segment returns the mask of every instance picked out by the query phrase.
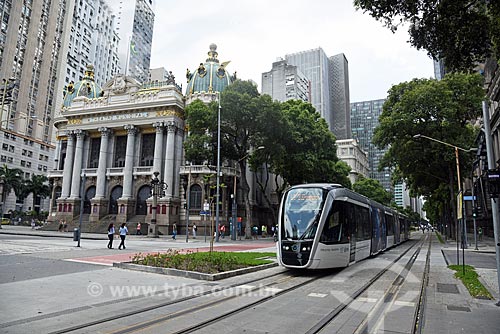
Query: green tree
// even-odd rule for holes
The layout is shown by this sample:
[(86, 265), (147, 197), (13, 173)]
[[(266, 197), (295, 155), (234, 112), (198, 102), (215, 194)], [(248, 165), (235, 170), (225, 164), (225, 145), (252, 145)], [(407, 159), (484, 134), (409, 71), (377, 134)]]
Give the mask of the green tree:
[(392, 194), (384, 189), (378, 180), (367, 178), (361, 176), (353, 185), (353, 189), (354, 191), (363, 195), (382, 204), (386, 205), (390, 205), (392, 200)]
[(38, 213), (40, 209), (36, 210), (36, 201), (38, 197), (43, 198), (50, 196), (50, 188), (48, 184), (48, 180), (47, 176), (43, 175), (37, 175), (33, 174), (31, 179), (25, 181), (25, 194), (28, 195), (31, 193), (33, 198), (32, 201), (32, 209)]
[[(454, 204), (454, 188), (457, 183), (455, 152), (451, 147), (423, 138), (418, 140), (413, 136), (420, 134), (467, 149), (473, 145), (478, 129), (470, 123), (481, 115), (481, 101), (484, 95), (481, 85), (482, 80), (479, 75), (451, 74), (440, 80), (417, 79), (394, 86), (390, 89), (388, 98), (384, 104), (382, 113), (379, 119), (379, 125), (374, 132), (373, 143), (382, 148), (389, 148), (380, 163), (381, 167), (397, 167), (399, 177), (405, 180), (411, 191), (424, 196), (430, 196), (444, 183), (449, 186), (450, 203)], [(460, 154), (460, 168), (464, 171), (471, 167), (472, 155)], [(462, 176), (468, 174), (462, 171)]]
[(17, 197), (20, 194), (23, 181), (22, 177), (23, 173), (21, 169), (16, 168), (10, 169), (5, 163), (0, 169), (0, 182), (3, 186), (2, 197), (2, 215), (5, 203), (7, 197), (13, 189)]
[(500, 55), (500, 1), (468, 0), (443, 0), (439, 1), (417, 0), (354, 0), (355, 8), (367, 12), (374, 18), (383, 22), (386, 27), (390, 28), (394, 32), (402, 23), (409, 23), (410, 43), (418, 49), (424, 49), (435, 59), (444, 59), (447, 67), (452, 71), (471, 71), (477, 62), (483, 62), (487, 57)]
[(348, 177), (350, 168), (346, 163), (338, 159), (336, 151), (335, 137), (328, 127), (326, 122), (314, 108), (311, 104), (298, 100), (290, 100), (280, 104), (284, 119), (281, 142), (281, 146), (276, 154), (271, 157), (273, 173), (277, 174), (284, 180), (283, 187), (302, 183), (321, 182), (338, 183), (350, 188), (351, 184)]

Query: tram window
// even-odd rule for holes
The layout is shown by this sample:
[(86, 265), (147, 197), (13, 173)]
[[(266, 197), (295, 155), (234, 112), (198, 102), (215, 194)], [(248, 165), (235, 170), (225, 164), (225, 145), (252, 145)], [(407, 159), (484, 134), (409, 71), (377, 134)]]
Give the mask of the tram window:
[(320, 242), (331, 243), (346, 243), (348, 240), (346, 213), (346, 209), (345, 203), (339, 202), (335, 202), (328, 216), (326, 221), (321, 235)]
[(394, 235), (394, 216), (386, 215), (385, 216), (387, 224), (387, 235), (389, 236)]
[(357, 234), (357, 240), (366, 240), (370, 239), (371, 235), (370, 230), (370, 226), (369, 209), (367, 208), (358, 206), (356, 209)]

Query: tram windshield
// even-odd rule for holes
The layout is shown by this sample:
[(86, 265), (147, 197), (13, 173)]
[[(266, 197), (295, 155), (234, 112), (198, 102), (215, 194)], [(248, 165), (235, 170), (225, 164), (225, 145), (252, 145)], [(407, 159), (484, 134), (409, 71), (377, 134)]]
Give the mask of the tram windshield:
[(294, 240), (305, 239), (313, 239), (315, 235), (318, 225), (322, 207), (326, 194), (322, 188), (297, 188), (291, 190), (288, 192), (284, 201), (284, 207), (282, 220), (283, 222), (283, 237)]

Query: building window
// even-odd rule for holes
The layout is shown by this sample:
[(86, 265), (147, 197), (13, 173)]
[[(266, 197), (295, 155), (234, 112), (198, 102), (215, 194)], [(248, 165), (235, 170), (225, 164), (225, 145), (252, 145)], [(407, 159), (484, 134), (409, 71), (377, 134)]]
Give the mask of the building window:
[(153, 166), (154, 153), (155, 141), (155, 134), (146, 134), (142, 136), (141, 151), (141, 158), (140, 165), (143, 166)]

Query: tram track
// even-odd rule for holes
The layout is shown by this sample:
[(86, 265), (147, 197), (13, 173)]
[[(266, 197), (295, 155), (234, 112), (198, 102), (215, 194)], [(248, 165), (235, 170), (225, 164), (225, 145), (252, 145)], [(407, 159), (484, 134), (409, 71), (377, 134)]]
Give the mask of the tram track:
[[(365, 316), (363, 320), (356, 328), (353, 332), (359, 334), (367, 334), (372, 320), (377, 318), (375, 326), (378, 326), (381, 318), (386, 311), (391, 303), (396, 297), (404, 281), (420, 252), (423, 244), (427, 238), (419, 243), (417, 248), (406, 263), (402, 270), (392, 282), (373, 310)], [(361, 287), (352, 294), (347, 299), (325, 316), (307, 331), (306, 334), (313, 334), (322, 332), (357, 300), (385, 274), (393, 268), (417, 243), (411, 246)]]
[[(163, 302), (152, 305), (131, 311), (122, 312), (106, 317), (68, 327), (55, 331), (49, 332), (49, 334), (62, 334), (84, 329), (95, 326), (101, 325), (124, 318), (136, 316), (136, 315), (159, 309), (177, 304), (205, 296), (212, 294), (219, 293), (235, 288), (241, 285), (247, 285), (278, 276), (282, 276), (286, 279), (290, 275), (286, 272), (280, 272), (278, 273), (274, 273), (263, 277), (259, 277), (223, 287), (214, 287), (205, 291), (176, 299)], [(168, 293), (167, 291), (160, 291), (155, 294), (160, 295)], [(23, 323), (28, 323), (30, 319), (24, 319)], [(98, 307), (107, 305), (109, 303), (102, 303)], [(47, 315), (43, 318), (51, 318), (51, 315)], [(125, 301), (132, 299), (130, 298), (124, 298)], [(145, 298), (143, 296), (136, 298)], [(58, 315), (60, 314), (56, 314), (54, 316)]]
[[(238, 314), (247, 310), (254, 309), (260, 305), (271, 301), (283, 295), (304, 287), (332, 273), (330, 273), (317, 276), (283, 289), (269, 296), (262, 298), (225, 312), (196, 323), (191, 326), (170, 332), (176, 334), (192, 333), (231, 318)], [(197, 305), (190, 309), (183, 310), (177, 313), (163, 316), (112, 332), (115, 334), (122, 334), (136, 332), (143, 330), (149, 330), (153, 327), (186, 315), (219, 304), (226, 302), (232, 298), (225, 298), (227, 299), (208, 302), (204, 305)], [(371, 280), (350, 297), (354, 299), (365, 291), (396, 263), (408, 253), (418, 243), (415, 243), (402, 253), (380, 272), (375, 275)], [(337, 308), (331, 313), (306, 333), (315, 333), (319, 332), (338, 314), (349, 305), (343, 307)], [(413, 262), (418, 254), (419, 249), (412, 257)]]

